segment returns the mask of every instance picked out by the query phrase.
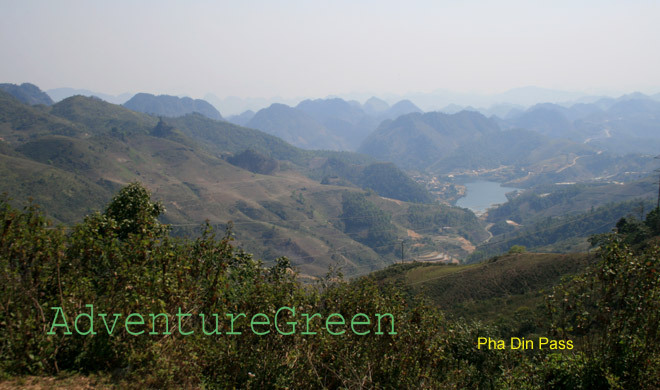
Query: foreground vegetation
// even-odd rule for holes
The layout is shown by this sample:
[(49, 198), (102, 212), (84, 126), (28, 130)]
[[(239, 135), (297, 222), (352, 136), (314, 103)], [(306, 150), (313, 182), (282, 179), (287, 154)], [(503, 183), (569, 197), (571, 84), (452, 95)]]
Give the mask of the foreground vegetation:
[[(206, 225), (196, 239), (176, 239), (157, 218), (165, 210), (136, 182), (120, 190), (102, 213), (94, 213), (69, 230), (51, 226), (35, 205), (29, 204), (22, 212), (11, 207), (5, 198), (0, 204), (0, 377), (75, 373), (108, 375), (117, 387), (152, 388), (374, 388), (657, 388), (660, 384), (660, 318), (659, 249), (652, 237), (658, 234), (655, 210), (645, 223), (622, 222), (621, 228), (637, 232), (632, 242), (623, 233), (599, 237), (601, 260), (581, 275), (556, 287), (547, 300), (547, 314), (537, 320), (549, 322), (552, 333), (545, 336), (576, 341), (575, 350), (505, 350), (477, 348), (478, 337), (503, 337), (497, 327), (446, 317), (438, 308), (381, 279), (364, 277), (346, 283), (334, 270), (313, 286), (300, 283), (285, 257), (269, 268), (233, 246), (231, 229), (219, 235)], [(219, 324), (221, 334), (207, 335), (200, 331), (198, 313), (263, 313), (272, 318), (280, 307), (290, 307), (300, 313), (340, 314), (349, 320), (356, 314), (391, 313), (396, 334), (379, 334), (376, 321), (358, 326), (360, 330), (333, 336), (321, 322), (311, 324), (312, 334), (281, 334), (272, 324), (259, 327), (272, 332), (261, 336), (245, 327), (241, 334), (231, 335), (228, 322)], [(73, 327), (73, 315), (84, 312), (91, 303), (96, 313), (121, 313), (123, 318), (132, 313), (171, 313), (169, 335), (159, 322), (151, 336), (152, 323), (132, 326), (146, 333), (136, 336), (123, 331), (111, 335), (98, 323), (96, 335), (67, 334), (62, 327), (55, 327), (55, 307), (62, 307)], [(181, 325), (174, 316), (178, 309), (193, 315)], [(89, 322), (83, 318), (77, 325), (86, 330)], [(182, 335), (183, 328), (198, 330), (194, 334)], [(298, 319), (288, 316), (279, 326)]]

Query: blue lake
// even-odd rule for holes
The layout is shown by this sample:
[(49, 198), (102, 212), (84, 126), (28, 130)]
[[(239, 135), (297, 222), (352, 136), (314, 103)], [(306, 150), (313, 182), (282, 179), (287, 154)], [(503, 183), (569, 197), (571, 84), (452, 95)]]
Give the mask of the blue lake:
[(502, 187), (499, 183), (490, 181), (474, 181), (476, 182), (466, 183), (466, 196), (463, 197), (457, 200), (456, 205), (459, 207), (467, 208), (478, 214), (484, 213), (487, 209), (496, 204), (506, 203), (507, 199), (505, 194), (514, 190), (516, 188)]

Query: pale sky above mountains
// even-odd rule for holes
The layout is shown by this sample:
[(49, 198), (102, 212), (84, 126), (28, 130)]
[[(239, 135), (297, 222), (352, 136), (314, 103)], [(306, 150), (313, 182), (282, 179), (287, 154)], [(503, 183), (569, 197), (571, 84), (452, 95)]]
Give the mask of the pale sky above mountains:
[(0, 26), (0, 82), (31, 82), (45, 90), (60, 87), (84, 88), (107, 93), (144, 92), (202, 97), (209, 92), (217, 96), (260, 97), (318, 97), (355, 92), (378, 95), (428, 92), (441, 89), (467, 93), (493, 94), (528, 85), (571, 91), (598, 92), (598, 88), (608, 91), (658, 93), (660, 89), (660, 2), (653, 0), (614, 1), (610, 0), (537, 2), (525, 0), (469, 1), (265, 1), (175, 1), (163, 0), (141, 1), (20, 1), (0, 0), (2, 19)]

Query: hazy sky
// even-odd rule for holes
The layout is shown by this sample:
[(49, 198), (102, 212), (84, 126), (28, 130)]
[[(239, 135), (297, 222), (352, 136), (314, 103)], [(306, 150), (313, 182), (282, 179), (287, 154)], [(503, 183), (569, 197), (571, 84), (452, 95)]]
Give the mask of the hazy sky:
[(427, 92), (442, 88), (462, 92), (494, 93), (529, 85), (577, 91), (599, 88), (624, 92), (636, 91), (660, 93), (660, 1), (576, 1), (535, 1), (531, 0), (463, 1), (342, 1), (163, 1), (54, 1), (0, 0), (0, 53), (0, 82), (33, 82), (45, 90), (58, 87), (84, 88), (104, 93), (140, 92), (186, 94), (198, 98), (209, 92), (221, 97), (322, 96), (352, 92), (387, 93)]

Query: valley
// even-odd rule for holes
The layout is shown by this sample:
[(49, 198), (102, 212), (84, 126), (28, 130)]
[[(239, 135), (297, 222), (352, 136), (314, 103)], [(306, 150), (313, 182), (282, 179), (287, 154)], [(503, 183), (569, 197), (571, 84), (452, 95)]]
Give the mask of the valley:
[[(624, 213), (634, 211), (634, 200), (654, 197), (653, 185), (644, 177), (654, 170), (657, 162), (648, 154), (618, 155), (599, 142), (616, 134), (605, 108), (616, 113), (619, 123), (627, 114), (621, 107), (628, 107), (634, 119), (639, 107), (656, 110), (643, 96), (621, 97), (621, 102), (593, 103), (593, 109), (566, 109), (550, 104), (534, 106), (514, 119), (487, 118), (476, 111), (463, 111), (455, 114), (423, 113), (409, 101), (391, 106), (375, 98), (362, 105), (336, 98), (304, 101), (294, 108), (276, 104), (253, 115), (244, 128), (225, 121), (219, 112), (203, 101), (139, 93), (122, 107), (96, 98), (74, 96), (55, 103), (35, 86), (15, 86), (8, 89), (16, 95), (2, 94), (2, 169), (6, 176), (1, 188), (19, 200), (31, 196), (60, 223), (70, 224), (98, 208), (122, 185), (136, 180), (146, 184), (168, 209), (162, 217), (176, 235), (192, 236), (205, 221), (221, 230), (231, 221), (237, 245), (271, 263), (284, 254), (309, 278), (320, 276), (332, 265), (341, 267), (348, 276), (362, 275), (401, 261), (401, 244), (404, 248), (404, 261), (451, 262), (474, 261), (482, 253), (497, 254), (524, 241), (542, 226), (559, 225), (599, 207), (617, 208)], [(600, 226), (585, 227), (573, 243), (532, 241), (540, 248), (563, 251), (583, 247), (589, 234), (609, 230), (617, 217), (613, 214), (607, 222), (596, 217)], [(593, 130), (586, 139), (562, 138), (547, 129), (558, 124), (585, 127), (584, 117), (607, 125), (606, 132)], [(249, 126), (275, 134), (302, 146), (344, 150), (354, 148), (363, 153), (301, 149)], [(523, 199), (543, 199), (544, 211), (524, 207)], [(485, 180), (495, 187), (467, 190), (472, 185)], [(504, 212), (517, 203), (526, 212)], [(355, 215), (344, 212), (349, 203), (358, 208)], [(495, 200), (497, 182), (506, 188)], [(332, 134), (344, 139), (331, 146)], [(281, 133), (297, 128), (304, 133)], [(562, 197), (562, 203), (554, 204), (550, 200)], [(363, 135), (350, 140), (346, 134)], [(471, 198), (483, 195), (477, 203)]]

